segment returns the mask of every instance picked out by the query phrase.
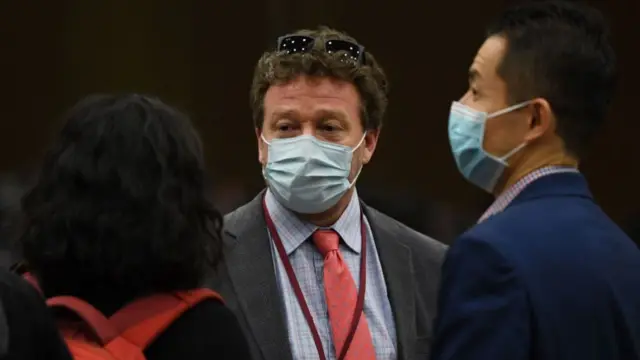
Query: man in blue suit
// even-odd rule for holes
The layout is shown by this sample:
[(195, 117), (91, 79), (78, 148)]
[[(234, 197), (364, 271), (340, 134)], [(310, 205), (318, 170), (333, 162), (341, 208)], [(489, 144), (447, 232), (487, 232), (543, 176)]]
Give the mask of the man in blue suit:
[(615, 78), (615, 58), (601, 14), (592, 8), (569, 3), (548, 1), (525, 4), (507, 9), (489, 29), (486, 40), (478, 52), (469, 71), (469, 89), (459, 102), (453, 102), (449, 122), (449, 136), (454, 157), (461, 173), (473, 184), (496, 195), (497, 199), (476, 226), (457, 239), (447, 255), (443, 268), (432, 360), (519, 360), (523, 359), (566, 360), (611, 360), (640, 358), (640, 252), (634, 244), (607, 216), (595, 202), (577, 166), (588, 142), (603, 122), (613, 94)]

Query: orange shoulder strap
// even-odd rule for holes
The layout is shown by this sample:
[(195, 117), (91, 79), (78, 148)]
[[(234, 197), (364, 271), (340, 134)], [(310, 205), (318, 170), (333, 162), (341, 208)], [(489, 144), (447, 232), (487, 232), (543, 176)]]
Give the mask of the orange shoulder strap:
[(29, 283), (33, 286), (41, 293), (42, 293), (39, 285), (37, 280), (33, 274), (28, 270), (26, 263), (22, 262), (17, 262), (10, 267), (10, 271), (20, 276)]
[(186, 311), (204, 300), (211, 299), (223, 302), (222, 297), (217, 293), (209, 289), (202, 288), (188, 291), (184, 291), (167, 294), (158, 294), (138, 299), (129, 304), (112, 316), (109, 320), (118, 330), (120, 335), (143, 350), (150, 344), (179, 317)]
[(29, 272), (24, 272), (26, 273), (22, 274), (23, 279), (25, 280), (33, 286), (36, 290), (42, 294), (42, 291), (36, 278)]
[(101, 346), (104, 346), (118, 336), (118, 329), (114, 327), (110, 320), (106, 318), (103, 314), (88, 303), (78, 298), (70, 296), (58, 296), (45, 300), (49, 308), (60, 308), (71, 312), (78, 316), (89, 328), (92, 332), (95, 338), (99, 342)]

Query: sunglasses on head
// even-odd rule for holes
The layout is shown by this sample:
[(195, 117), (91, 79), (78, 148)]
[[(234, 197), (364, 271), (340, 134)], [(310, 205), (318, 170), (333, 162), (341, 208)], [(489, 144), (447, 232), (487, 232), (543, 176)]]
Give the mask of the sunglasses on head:
[[(326, 40), (324, 44), (324, 51), (330, 54), (342, 52), (342, 56), (346, 59), (361, 65), (364, 59), (364, 47), (356, 43), (350, 41), (333, 39), (331, 40)], [(277, 52), (283, 52), (287, 54), (300, 53), (305, 53), (310, 51), (313, 49), (316, 39), (313, 37), (301, 35), (286, 35), (278, 38), (277, 47)]]

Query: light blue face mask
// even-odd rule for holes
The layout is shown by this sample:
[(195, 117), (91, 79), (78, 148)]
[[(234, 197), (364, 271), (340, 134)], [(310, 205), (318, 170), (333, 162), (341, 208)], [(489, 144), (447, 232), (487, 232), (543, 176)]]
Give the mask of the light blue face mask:
[(267, 163), (263, 170), (263, 174), (271, 191), (278, 201), (292, 211), (307, 214), (320, 213), (327, 210), (336, 204), (343, 195), (353, 186), (361, 171), (362, 166), (353, 180), (349, 182), (349, 175), (351, 170), (352, 154), (363, 143), (365, 135), (355, 148), (319, 140), (313, 136), (307, 135), (302, 135), (291, 138), (276, 138), (269, 142), (262, 135), (262, 139), (268, 146), (268, 156)]
[(455, 161), (459, 170), (468, 181), (488, 192), (492, 192), (508, 164), (507, 160), (524, 147), (526, 143), (521, 144), (503, 156), (498, 157), (488, 153), (483, 149), (483, 142), (485, 131), (485, 125), (487, 120), (516, 110), (524, 107), (531, 103), (530, 101), (517, 104), (491, 114), (473, 109), (454, 100), (451, 107), (449, 119), (448, 130), (450, 144)]

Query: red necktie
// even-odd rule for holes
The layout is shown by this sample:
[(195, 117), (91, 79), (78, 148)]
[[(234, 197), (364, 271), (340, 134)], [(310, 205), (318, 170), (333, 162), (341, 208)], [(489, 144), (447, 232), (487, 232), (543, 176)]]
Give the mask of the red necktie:
[[(333, 230), (317, 230), (312, 236), (313, 241), (320, 252), (324, 257), (324, 287), (330, 322), (335, 352), (337, 357), (341, 353), (350, 329), (357, 300), (357, 290), (350, 271), (339, 250), (339, 235)], [(362, 313), (352, 341), (344, 360), (368, 360), (375, 359), (375, 352), (366, 318)]]

